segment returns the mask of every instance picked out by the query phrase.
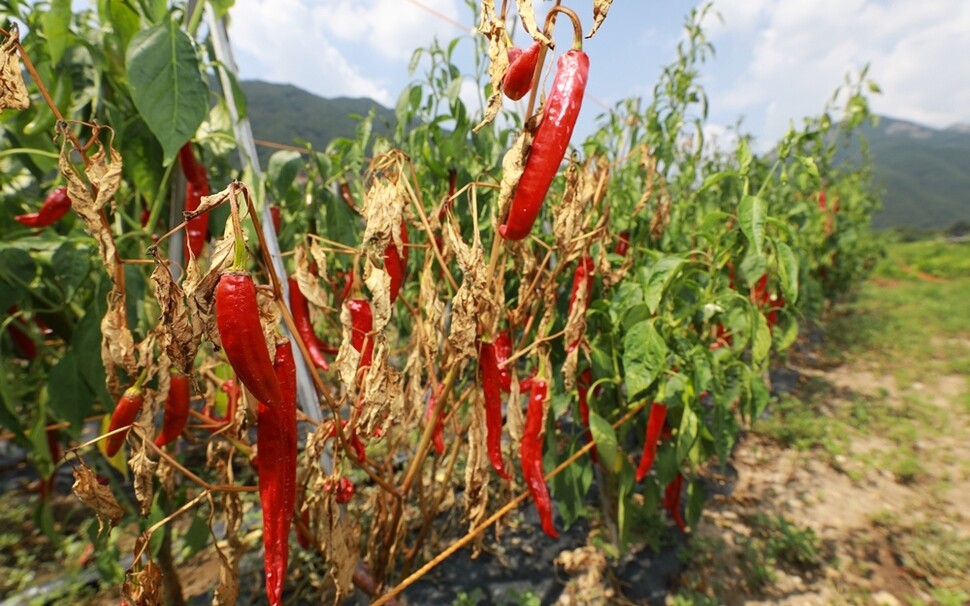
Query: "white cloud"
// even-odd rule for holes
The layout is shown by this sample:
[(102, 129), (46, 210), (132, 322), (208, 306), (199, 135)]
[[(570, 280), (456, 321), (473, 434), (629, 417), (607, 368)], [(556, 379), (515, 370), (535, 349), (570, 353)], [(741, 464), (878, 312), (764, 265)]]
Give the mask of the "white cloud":
[(353, 64), (316, 28), (306, 26), (311, 22), (312, 14), (306, 3), (299, 0), (275, 0), (271, 2), (256, 0), (238, 0), (232, 9), (229, 33), (239, 63), (244, 66), (242, 77), (292, 84), (321, 96), (330, 97), (340, 96), (369, 97), (388, 105), (393, 98), (386, 85), (363, 74), (359, 66)]
[[(316, 26), (324, 28), (333, 35), (347, 41), (359, 41), (387, 59), (399, 61), (408, 61), (415, 47), (426, 46), (436, 36), (440, 38), (452, 38), (458, 30), (455, 26), (412, 3), (401, 0), (330, 0), (318, 3), (313, 10)], [(424, 0), (422, 4), (445, 18), (459, 21), (457, 2), (453, 0)], [(471, 14), (461, 15), (467, 19)]]
[(727, 120), (729, 114), (746, 113), (746, 124), (762, 134), (766, 144), (780, 136), (791, 120), (818, 114), (847, 74), (857, 75), (862, 66), (871, 64), (870, 77), (880, 85), (884, 94), (872, 98), (874, 111), (938, 126), (966, 120), (970, 103), (970, 60), (970, 3), (963, 0), (722, 0), (713, 7), (724, 17), (724, 23), (707, 22), (714, 45), (729, 47), (733, 59), (743, 65), (728, 83), (723, 75), (710, 90), (717, 111)]

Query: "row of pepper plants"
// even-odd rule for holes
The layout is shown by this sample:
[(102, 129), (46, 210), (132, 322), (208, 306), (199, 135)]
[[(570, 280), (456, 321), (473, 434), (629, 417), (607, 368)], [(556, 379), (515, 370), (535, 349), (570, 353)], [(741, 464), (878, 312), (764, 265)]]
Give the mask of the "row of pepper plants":
[[(703, 512), (705, 472), (727, 462), (743, 428), (762, 415), (770, 400), (767, 371), (825, 306), (858, 282), (876, 253), (865, 233), (876, 201), (869, 192), (867, 168), (834, 164), (836, 152), (868, 116), (866, 73), (846, 81), (821, 116), (790, 130), (768, 154), (755, 154), (750, 138), (738, 133), (735, 146), (705, 140), (708, 108), (700, 71), (713, 52), (700, 24), (709, 8), (691, 12), (674, 62), (665, 68), (650, 98), (621, 101), (598, 117), (599, 130), (582, 141), (571, 135), (577, 114), (597, 111), (585, 96), (587, 74), (612, 57), (587, 56), (581, 45), (608, 17), (609, 2), (563, 2), (537, 23), (530, 2), (469, 4), (480, 32), (418, 50), (389, 135), (374, 136), (373, 116), (361, 118), (355, 137), (273, 154), (263, 178), (239, 161), (231, 111), (217, 77), (234, 84), (199, 25), (204, 7), (224, 16), (231, 2), (192, 3), (101, 2), (74, 14), (68, 1), (2, 3), (4, 15), (26, 25), (24, 39), (4, 33), (0, 221), (0, 422), (6, 438), (25, 448), (42, 482), (36, 522), (55, 542), (61, 530), (50, 515), (46, 497), (56, 466), (73, 467), (76, 495), (98, 515), (86, 528), (105, 578), (123, 578), (123, 594), (133, 603), (151, 603), (180, 592), (171, 542), (218, 551), (221, 570), (215, 601), (232, 604), (239, 592), (239, 558), (256, 547), (243, 539), (254, 523), (244, 512), (260, 509), (267, 596), (276, 605), (294, 578), (313, 578), (345, 595), (355, 583), (384, 603), (461, 546), (478, 551), (519, 505), (535, 506), (549, 538), (587, 518), (615, 556), (667, 525), (689, 533)], [(297, 364), (304, 359), (323, 418), (315, 420), (297, 394)], [(120, 571), (116, 525), (139, 530), (130, 567)], [(320, 576), (292, 568), (291, 529), (295, 546), (319, 553)], [(458, 95), (469, 77), (481, 83), (481, 111)], [(509, 23), (515, 15), (531, 39), (524, 48), (511, 47)], [(269, 239), (277, 240), (286, 275), (274, 268)], [(475, 62), (461, 70), (454, 57), (469, 48)]]

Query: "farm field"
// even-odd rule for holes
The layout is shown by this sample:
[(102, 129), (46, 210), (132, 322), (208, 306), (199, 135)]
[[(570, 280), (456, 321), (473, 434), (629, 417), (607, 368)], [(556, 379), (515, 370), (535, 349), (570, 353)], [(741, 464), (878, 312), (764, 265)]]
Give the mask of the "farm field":
[[(884, 604), (965, 604), (970, 588), (964, 572), (970, 564), (970, 519), (964, 507), (970, 486), (970, 319), (958, 312), (970, 293), (967, 245), (926, 241), (892, 245), (869, 279), (844, 300), (834, 305), (773, 370), (775, 396), (763, 417), (738, 443), (723, 479), (731, 488), (710, 500), (696, 529), (682, 542), (667, 533), (661, 554), (643, 551), (644, 564), (658, 559), (677, 560), (664, 591), (642, 600), (620, 597), (630, 589), (611, 574), (612, 564), (594, 540), (572, 551), (571, 564), (540, 584), (553, 588), (554, 604), (598, 603), (602, 599), (621, 604)], [(53, 503), (65, 540), (57, 546), (36, 529), (29, 517), (40, 483), (22, 462), (0, 470), (4, 489), (0, 498), (0, 596), (30, 595), (31, 588), (48, 587), (30, 603), (81, 604), (117, 603), (118, 587), (97, 585), (93, 569), (99, 565), (83, 537), (67, 532), (86, 519), (86, 511), (70, 491), (70, 473), (58, 473)], [(178, 567), (190, 603), (205, 603), (218, 579), (218, 565), (210, 556), (186, 561)], [(527, 577), (495, 603), (515, 604), (537, 599)], [(477, 603), (473, 586), (451, 592), (465, 596), (451, 603)], [(630, 578), (641, 579), (650, 572), (637, 571)]]

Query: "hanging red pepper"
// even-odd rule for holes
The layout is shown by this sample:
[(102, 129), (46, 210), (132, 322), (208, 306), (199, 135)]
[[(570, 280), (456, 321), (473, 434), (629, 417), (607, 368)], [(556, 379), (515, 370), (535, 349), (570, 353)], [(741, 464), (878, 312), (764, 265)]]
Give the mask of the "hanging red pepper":
[(652, 467), (656, 457), (657, 447), (665, 423), (667, 408), (665, 404), (654, 402), (651, 405), (646, 428), (646, 432), (641, 460), (636, 472), (635, 479), (638, 482), (642, 481)]
[(759, 305), (766, 305), (769, 301), (770, 294), (767, 287), (768, 275), (766, 272), (759, 279), (754, 287), (752, 288), (750, 296), (751, 301)]
[(570, 315), (577, 296), (581, 287), (585, 287), (587, 309), (591, 298), (594, 280), (594, 263), (592, 258), (585, 254), (579, 261), (575, 269), (569, 301), (568, 307), (568, 311)]
[(107, 438), (105, 444), (105, 452), (109, 458), (117, 454), (124, 442), (132, 423), (136, 420), (143, 403), (143, 392), (141, 387), (142, 377), (132, 387), (128, 388), (118, 401), (112, 414), (108, 430), (109, 432), (128, 427), (128, 429), (112, 435)]
[(621, 256), (625, 257), (628, 251), (630, 242), (630, 231), (624, 231), (619, 234), (619, 239), (616, 245), (615, 249), (615, 253)]
[(496, 337), (494, 341), (494, 349), (496, 358), (499, 365), (499, 384), (502, 391), (509, 394), (511, 390), (511, 381), (513, 369), (507, 365), (502, 365), (512, 356), (512, 342), (508, 331), (501, 331)]
[[(8, 333), (13, 341), (17, 351), (23, 359), (32, 360), (36, 358), (37, 352), (37, 345), (33, 339), (25, 331), (27, 327), (19, 318), (7, 324), (6, 332)], [(11, 316), (19, 312), (19, 307), (15, 305), (8, 308), (7, 313)]]
[(290, 308), (297, 330), (308, 350), (313, 364), (324, 371), (329, 370), (329, 365), (323, 353), (323, 344), (315, 332), (310, 315), (309, 303), (300, 290), (298, 282), (293, 278), (289, 276), (288, 281)]
[(58, 187), (50, 192), (39, 210), (35, 212), (24, 214), (14, 216), (14, 220), (28, 227), (43, 227), (51, 225), (67, 214), (71, 208), (71, 201), (68, 196), (66, 187)]
[(272, 223), (274, 227), (274, 231), (278, 234), (280, 233), (281, 223), (281, 210), (278, 205), (272, 204), (274, 205), (270, 205), (270, 211)]
[[(432, 434), (432, 445), (437, 455), (442, 455), (445, 451), (444, 434), (444, 414), (438, 417), (435, 429)], [(440, 386), (436, 393), (432, 392), (429, 397), (425, 413), (425, 422), (432, 422), (437, 413), (437, 399), (436, 395), (440, 395), (442, 390)]]
[(514, 48), (509, 49), (508, 54), (510, 65), (503, 79), (502, 86), (503, 93), (511, 100), (520, 100), (531, 90), (534, 76), (542, 44), (536, 41), (526, 49)]
[[(363, 461), (366, 459), (366, 449), (356, 432), (356, 428), (346, 437), (349, 444), (354, 450), (354, 455), (358, 460)], [(337, 429), (335, 423), (331, 428), (327, 436), (329, 438), (335, 438), (337, 435)], [(341, 419), (341, 427), (344, 428), (347, 426), (347, 419)]]
[(825, 211), (827, 205), (826, 192), (823, 190), (818, 193), (818, 206), (820, 210)]
[[(592, 384), (592, 376), (590, 368), (585, 368), (577, 380), (578, 404), (579, 411), (582, 424), (585, 430), (585, 440), (589, 443), (595, 442), (590, 429), (589, 418), (588, 392)], [(594, 463), (598, 463), (598, 454), (595, 445), (590, 451), (591, 458)]]
[(390, 277), (390, 302), (394, 303), (398, 297), (403, 282), (408, 256), (408, 238), (406, 226), (406, 222), (402, 219), (400, 230), (402, 249), (400, 254), (397, 247), (392, 239), (385, 249), (384, 258), (385, 269)]
[(352, 326), (351, 343), (355, 350), (361, 353), (358, 369), (372, 364), (373, 340), (370, 336), (373, 326), (373, 316), (371, 307), (367, 299), (351, 299), (347, 304), (350, 313)]
[(533, 381), (520, 448), (520, 461), (527, 486), (535, 502), (544, 532), (553, 539), (559, 539), (553, 520), (551, 499), (545, 482), (543, 468), (543, 445), (545, 402), (548, 395), (548, 387), (545, 380), (537, 379)]
[[(579, 261), (575, 270), (572, 285), (568, 306), (567, 317), (572, 315), (573, 307), (581, 287), (585, 290), (585, 306), (583, 314), (588, 307), (591, 299), (594, 280), (594, 262), (590, 256), (584, 255)], [(567, 346), (567, 353), (572, 352), (579, 344), (579, 339)]]
[(498, 366), (497, 348), (493, 343), (481, 341), (479, 355), (479, 370), (484, 399), (487, 435), (487, 450), (490, 461), (496, 472), (504, 479), (511, 480), (511, 476), (505, 469), (501, 445), (503, 422), (502, 414), (501, 387), (502, 378)]
[(223, 347), (230, 364), (241, 382), (259, 401), (271, 406), (277, 406), (282, 397), (262, 329), (254, 282), (248, 272), (231, 270), (221, 273), (215, 289), (215, 305), (216, 321)]
[(663, 498), (663, 507), (670, 513), (673, 518), (675, 523), (682, 532), (686, 532), (687, 526), (682, 516), (681, 509), (681, 496), (684, 477), (681, 473), (678, 473), (672, 482), (666, 486)]
[(288, 539), (292, 522), (296, 497), (297, 443), (296, 424), (296, 370), (291, 344), (287, 342), (277, 346), (274, 363), (274, 369), (283, 398), (275, 405), (259, 404), (257, 410), (258, 485), (263, 521), (264, 564), (267, 596), (272, 606), (282, 604), (282, 593), (286, 575), (289, 548)]
[(185, 374), (177, 370), (171, 370), (169, 391), (165, 402), (163, 428), (155, 440), (155, 444), (160, 447), (167, 445), (177, 438), (186, 426), (189, 412), (189, 404), (191, 397), (191, 389), (189, 377)]
[(563, 7), (555, 7), (549, 12), (562, 12), (572, 18), (575, 31), (574, 47), (560, 56), (557, 66), (557, 71), (538, 126), (524, 170), (512, 199), (508, 215), (504, 224), (499, 227), (499, 233), (505, 239), (520, 240), (528, 236), (538, 215), (545, 197), (563, 159), (574, 129), (582, 103), (589, 72), (589, 58), (582, 50), (582, 29), (574, 13)]
[[(197, 161), (192, 148), (191, 142), (187, 142), (179, 149), (179, 164), (187, 180), (185, 194), (185, 211), (189, 212), (197, 210), (201, 202), (201, 197), (209, 195), (209, 186), (207, 174), (205, 168)], [(186, 227), (186, 255), (190, 251), (195, 258), (200, 255), (207, 239), (208, 233), (208, 212), (188, 220)]]

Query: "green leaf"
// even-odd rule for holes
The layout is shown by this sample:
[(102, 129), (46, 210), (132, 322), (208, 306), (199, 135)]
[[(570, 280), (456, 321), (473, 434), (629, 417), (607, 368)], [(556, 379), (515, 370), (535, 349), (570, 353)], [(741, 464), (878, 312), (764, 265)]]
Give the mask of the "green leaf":
[(72, 299), (78, 287), (86, 280), (91, 266), (89, 253), (87, 249), (79, 250), (73, 241), (65, 241), (53, 254), (51, 260), (51, 266), (55, 274), (56, 281), (63, 291), (65, 300)]
[(43, 398), (39, 398), (31, 411), (34, 416), (29, 432), (28, 439), (30, 444), (29, 459), (41, 478), (49, 478), (54, 472), (54, 461), (48, 445), (46, 429), (47, 416)]
[(752, 362), (757, 366), (767, 359), (771, 345), (771, 332), (765, 317), (760, 311), (755, 310), (753, 313), (755, 319), (754, 330), (752, 337)]
[(72, 16), (71, 5), (71, 0), (52, 0), (50, 8), (41, 18), (41, 23), (50, 53), (51, 65), (56, 65), (60, 62), (68, 43), (72, 38), (69, 28)]
[(198, 60), (192, 41), (171, 18), (165, 18), (161, 23), (137, 34), (132, 40), (126, 55), (127, 76), (131, 87), (133, 101), (140, 114), (161, 144), (166, 162), (172, 160), (180, 147), (193, 136), (208, 112), (208, 88), (202, 77)]
[(776, 242), (776, 249), (782, 291), (786, 299), (790, 303), (796, 303), (799, 292), (799, 274), (798, 261), (792, 249), (785, 242)]
[(609, 470), (615, 473), (620, 471), (623, 461), (621, 453), (619, 452), (616, 434), (610, 423), (594, 411), (590, 410), (589, 422), (590, 426), (590, 430), (593, 436), (601, 463)]
[(28, 290), (37, 272), (37, 267), (33, 258), (25, 250), (10, 247), (0, 249), (0, 291), (4, 291), (0, 297), (5, 301), (9, 298), (16, 302), (21, 298), (24, 291)]
[[(67, 351), (61, 359), (51, 370), (48, 376), (47, 387), (50, 407), (57, 417), (71, 424), (69, 431), (77, 435), (83, 427), (83, 419), (93, 411), (92, 403), (95, 394), (82, 376), (78, 361), (78, 357), (73, 348)], [(99, 345), (92, 356), (89, 350), (81, 358), (96, 358), (100, 364)], [(102, 365), (101, 375), (103, 379), (104, 374)]]
[(276, 200), (281, 201), (287, 198), (287, 193), (293, 186), (297, 175), (302, 167), (301, 153), (290, 150), (281, 150), (272, 154), (269, 161), (267, 171), (267, 181)]
[(583, 502), (592, 483), (593, 475), (592, 467), (587, 456), (585, 462), (578, 462), (568, 467), (550, 481), (551, 491), (556, 502), (558, 512), (563, 519), (564, 525), (568, 528), (580, 517), (584, 514), (586, 509)]
[(697, 439), (700, 426), (698, 416), (689, 405), (684, 405), (677, 436), (676, 449), (676, 458), (678, 462), (682, 461), (687, 458), (695, 444)]
[(121, 48), (122, 52), (127, 48), (131, 40), (141, 30), (141, 21), (137, 12), (126, 2), (116, 2), (111, 1), (103, 3), (104, 9), (102, 13), (104, 20), (108, 21), (112, 30), (121, 40)]
[(700, 519), (703, 509), (705, 499), (703, 483), (698, 479), (694, 479), (689, 483), (687, 491), (686, 522), (691, 529), (695, 529)]
[(0, 427), (7, 429), (14, 435), (14, 441), (17, 443), (22, 443), (24, 427), (19, 417), (19, 413), (13, 395), (10, 390), (11, 381), (7, 381), (6, 370), (0, 365), (0, 372), (6, 376), (0, 377)]
[(685, 261), (683, 258), (675, 256), (667, 256), (660, 259), (651, 267), (645, 271), (641, 279), (644, 291), (644, 298), (651, 312), (656, 312), (657, 308), (672, 280)]
[(742, 198), (738, 208), (738, 220), (741, 229), (755, 250), (756, 255), (761, 256), (763, 252), (763, 248), (765, 233), (765, 227), (767, 210), (764, 201), (758, 197), (747, 195)]
[(735, 416), (729, 408), (719, 403), (715, 403), (713, 419), (713, 423), (711, 430), (713, 434), (715, 450), (723, 470), (727, 464), (733, 447), (739, 433), (740, 427)]
[(658, 333), (654, 325), (654, 320), (647, 320), (633, 325), (623, 337), (623, 357), (624, 379), (626, 385), (628, 400), (632, 402), (639, 399), (651, 386), (665, 366), (668, 349), (663, 337)]

